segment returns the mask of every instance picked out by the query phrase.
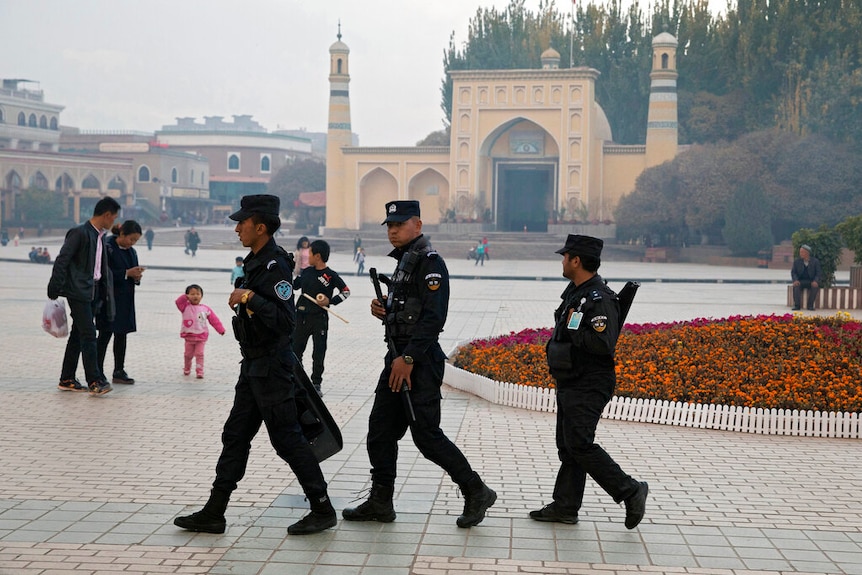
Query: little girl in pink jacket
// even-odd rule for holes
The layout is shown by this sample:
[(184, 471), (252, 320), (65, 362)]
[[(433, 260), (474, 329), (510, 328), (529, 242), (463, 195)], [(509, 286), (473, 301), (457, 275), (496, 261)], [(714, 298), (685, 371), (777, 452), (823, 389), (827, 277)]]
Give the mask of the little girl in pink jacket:
[(203, 296), (203, 290), (198, 284), (192, 284), (187, 287), (184, 294), (177, 298), (176, 305), (182, 314), (181, 336), (185, 341), (184, 365), (183, 374), (188, 376), (191, 370), (192, 358), (196, 358), (196, 377), (202, 380), (204, 373), (204, 347), (209, 335), (208, 322), (221, 335), (225, 335), (225, 329), (214, 311), (208, 306), (200, 303)]

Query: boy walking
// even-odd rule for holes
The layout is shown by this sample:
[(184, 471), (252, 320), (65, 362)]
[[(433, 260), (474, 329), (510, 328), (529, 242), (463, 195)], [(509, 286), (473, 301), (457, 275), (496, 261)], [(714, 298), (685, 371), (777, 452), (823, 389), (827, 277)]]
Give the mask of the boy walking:
[[(293, 341), (293, 349), (297, 359), (301, 361), (310, 336), (313, 343), (311, 382), (318, 393), (322, 395), (322, 376), (327, 345), (329, 316), (324, 307), (340, 304), (350, 296), (350, 290), (340, 275), (327, 266), (330, 250), (328, 243), (322, 240), (315, 240), (310, 245), (309, 266), (302, 270), (294, 282), (295, 289), (303, 295), (298, 295), (296, 304), (297, 318)], [(304, 296), (314, 298), (314, 303)]]

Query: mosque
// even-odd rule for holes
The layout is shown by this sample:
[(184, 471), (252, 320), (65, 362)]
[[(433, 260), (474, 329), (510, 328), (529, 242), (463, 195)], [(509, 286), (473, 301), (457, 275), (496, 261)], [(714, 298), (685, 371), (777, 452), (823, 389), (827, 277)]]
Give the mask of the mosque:
[(551, 47), (541, 55), (542, 69), (450, 71), (453, 84), (450, 146), (384, 147), (353, 146), (351, 141), (349, 49), (339, 38), (330, 48), (330, 88), (326, 183), (326, 228), (354, 230), (381, 222), (381, 205), (394, 199), (419, 199), (425, 226), (454, 222), (481, 222), (487, 231), (549, 231), (549, 223), (574, 218), (608, 222), (620, 198), (634, 189), (636, 178), (646, 169), (674, 158), (678, 151), (676, 38), (665, 31), (654, 37), (646, 145), (621, 145), (614, 143), (609, 122), (594, 96), (600, 73), (590, 67), (560, 68), (560, 54)]

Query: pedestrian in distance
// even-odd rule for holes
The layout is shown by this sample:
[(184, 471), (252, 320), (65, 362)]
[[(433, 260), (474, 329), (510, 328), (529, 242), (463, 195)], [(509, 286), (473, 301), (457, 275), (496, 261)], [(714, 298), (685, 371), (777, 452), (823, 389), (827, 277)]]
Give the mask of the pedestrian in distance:
[(557, 407), (556, 442), (560, 463), (551, 503), (529, 514), (532, 519), (544, 522), (577, 523), (585, 489), (586, 475), (591, 476), (617, 503), (624, 502), (626, 511), (625, 527), (634, 529), (643, 519), (649, 484), (630, 477), (595, 441), (595, 431), (605, 406), (612, 397), (616, 382), (615, 361), (615, 348), (621, 327), (619, 299), (596, 272), (601, 264), (602, 239), (570, 233), (563, 248), (555, 252), (562, 255), (563, 276), (571, 280), (561, 296), (563, 301), (554, 313), (555, 328), (546, 348), (549, 371), (556, 381)]
[(193, 226), (186, 234), (186, 243), (187, 247), (186, 254), (190, 253), (194, 257), (201, 241), (200, 236)]
[(476, 260), (474, 265), (478, 265), (481, 263), (482, 266), (484, 266), (485, 256), (485, 245), (481, 242), (477, 242), (476, 250)]
[(182, 314), (182, 322), (180, 336), (185, 340), (183, 375), (190, 375), (193, 359), (195, 363), (196, 379), (204, 379), (204, 348), (209, 336), (209, 324), (221, 335), (225, 335), (225, 328), (216, 314), (209, 306), (202, 304), (203, 288), (197, 284), (192, 284), (186, 287), (185, 292), (176, 299), (175, 303), (178, 309)]
[(144, 235), (146, 242), (148, 251), (151, 251), (152, 249), (155, 233), (152, 227), (148, 227)]
[(388, 346), (384, 368), (378, 380), (370, 416), (367, 441), (372, 483), (369, 498), (357, 507), (345, 509), (342, 514), (345, 520), (391, 522), (396, 518), (393, 501), (399, 441), (409, 428), (414, 442), (424, 457), (443, 468), (460, 488), (465, 500), (463, 512), (456, 520), (457, 527), (467, 528), (479, 524), (498, 497), (472, 468), (460, 449), (448, 439), (440, 427), (441, 415), (441, 388), (446, 357), (439, 343), (439, 335), (446, 321), (450, 291), (448, 270), (443, 260), (422, 233), (419, 202), (414, 200), (387, 202), (385, 223), (393, 250), (388, 254), (397, 261), (396, 271), (389, 281), (389, 294), (372, 300), (371, 314), (384, 322)]
[(243, 196), (240, 209), (229, 217), (237, 223), (235, 228), (242, 244), (251, 250), (244, 261), (245, 278), (229, 295), (228, 304), (235, 312), (232, 325), (243, 357), (232, 408), (222, 432), (222, 451), (216, 466), (216, 475), (210, 497), (202, 510), (174, 519), (174, 524), (190, 531), (224, 533), (226, 526), (225, 513), (231, 494), (245, 473), (252, 441), (263, 422), (276, 452), (291, 468), (310, 503), (311, 512), (287, 528), (288, 534), (297, 535), (316, 533), (337, 525), (337, 516), (327, 493), (327, 485), (315, 455), (303, 434), (297, 418), (295, 364), (291, 341), (295, 318), (294, 296), (292, 284), (293, 264), (291, 256), (275, 243), (273, 236), (280, 226), (278, 197), (271, 195)]
[(296, 246), (296, 249), (294, 253), (295, 267), (295, 275), (298, 276), (301, 272), (303, 270), (310, 265), (310, 241), (307, 236), (303, 236), (298, 239)]
[(358, 276), (364, 274), (366, 257), (364, 249), (365, 248), (359, 247), (356, 254), (357, 271), (356, 274)]
[(100, 369), (104, 372), (104, 363), (109, 342), (113, 339), (114, 367), (112, 373), (111, 384), (134, 384), (135, 380), (127, 375), (125, 368), (125, 360), (127, 348), (127, 335), (136, 331), (135, 290), (140, 283), (145, 268), (140, 266), (134, 246), (141, 237), (141, 226), (135, 220), (126, 220), (120, 225), (115, 225), (112, 229), (113, 235), (105, 241), (107, 256), (113, 282), (115, 309), (113, 321), (108, 320), (105, 310), (97, 318), (98, 335), (97, 344)]
[(232, 270), (230, 280), (231, 286), (236, 287), (238, 279), (244, 277), (243, 264), (243, 257), (237, 256), (235, 259), (235, 265)]
[(350, 296), (350, 290), (340, 275), (327, 265), (330, 253), (330, 246), (325, 240), (316, 240), (310, 243), (309, 265), (294, 279), (294, 287), (297, 292), (296, 311), (296, 323), (293, 336), (293, 349), (297, 359), (301, 362), (309, 339), (312, 338), (313, 348), (312, 357), (313, 365), (311, 381), (316, 391), (322, 396), (322, 377), (326, 352), (329, 322), (329, 313), (324, 308), (341, 304)]
[[(106, 380), (99, 364), (95, 319), (105, 307), (105, 317), (112, 322), (114, 315), (113, 282), (104, 242), (105, 231), (112, 227), (120, 208), (119, 202), (110, 197), (104, 197), (96, 203), (92, 217), (85, 223), (69, 230), (52, 268), (52, 273), (47, 288), (47, 298), (54, 300), (64, 295), (68, 302), (72, 322), (62, 364), (58, 388), (63, 391), (86, 391), (95, 396), (100, 396), (112, 391), (111, 384)], [(87, 385), (86, 389), (76, 378), (79, 355), (82, 359)]]

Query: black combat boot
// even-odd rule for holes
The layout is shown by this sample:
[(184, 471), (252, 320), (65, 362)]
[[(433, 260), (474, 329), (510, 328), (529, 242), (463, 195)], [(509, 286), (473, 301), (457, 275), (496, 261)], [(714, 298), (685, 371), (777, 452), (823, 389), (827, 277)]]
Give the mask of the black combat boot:
[(289, 526), (287, 530), (288, 534), (293, 535), (300, 535), (311, 534), (319, 532), (334, 526), (337, 524), (337, 516), (329, 498), (326, 494), (321, 497), (309, 497), (311, 512), (297, 522)]
[(466, 484), (460, 486), (465, 500), (465, 504), (463, 512), (456, 521), (457, 526), (463, 528), (475, 526), (481, 522), (485, 517), (485, 513), (495, 502), (497, 498), (497, 493), (487, 487), (476, 473)]
[(210, 497), (202, 510), (187, 516), (179, 517), (175, 518), (174, 523), (177, 526), (190, 531), (222, 534), (226, 531), (226, 522), (224, 514), (230, 498), (230, 492), (217, 489), (212, 489)]
[(354, 521), (376, 521), (384, 523), (392, 522), (396, 517), (393, 505), (393, 499), (394, 487), (388, 486), (384, 486), (378, 483), (372, 483), (370, 494), (368, 500), (353, 508), (347, 508), (343, 510), (342, 515), (345, 520)]

